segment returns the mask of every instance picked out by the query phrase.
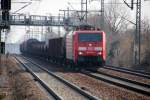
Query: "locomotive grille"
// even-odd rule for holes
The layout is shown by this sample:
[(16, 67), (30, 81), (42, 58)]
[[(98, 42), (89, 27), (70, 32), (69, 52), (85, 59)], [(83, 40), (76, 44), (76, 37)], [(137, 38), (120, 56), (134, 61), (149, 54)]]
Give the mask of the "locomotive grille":
[(88, 63), (93, 62), (97, 62), (102, 61), (102, 58), (98, 56), (79, 56), (78, 61), (79, 62), (90, 62)]

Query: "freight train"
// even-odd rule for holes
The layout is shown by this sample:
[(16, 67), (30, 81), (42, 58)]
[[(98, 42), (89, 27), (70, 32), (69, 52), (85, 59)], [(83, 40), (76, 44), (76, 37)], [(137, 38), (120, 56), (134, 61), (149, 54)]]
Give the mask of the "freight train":
[(105, 64), (106, 56), (106, 36), (105, 32), (98, 29), (93, 28), (95, 27), (85, 26), (86, 25), (78, 27), (77, 28), (71, 31), (70, 31), (63, 37), (55, 38), (51, 39), (50, 38), (48, 43), (46, 46), (45, 42), (41, 42), (35, 39), (29, 39), (29, 40), (24, 42), (20, 45), (20, 49), (23, 54), (27, 54), (39, 56), (55, 62), (58, 62), (65, 65), (71, 65), (75, 66), (84, 65), (88, 65), (99, 66)]

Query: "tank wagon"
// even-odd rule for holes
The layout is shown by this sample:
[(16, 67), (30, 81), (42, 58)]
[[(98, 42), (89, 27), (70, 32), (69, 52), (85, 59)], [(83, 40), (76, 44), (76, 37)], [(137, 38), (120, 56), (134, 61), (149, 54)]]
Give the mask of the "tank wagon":
[(95, 28), (87, 26), (79, 26), (81, 27), (77, 27), (76, 29), (69, 32), (63, 37), (51, 39), (50, 38), (47, 46), (44, 42), (39, 42), (38, 40), (32, 39), (29, 40), (24, 42), (20, 45), (21, 52), (27, 54), (39, 56), (53, 61), (61, 63), (61, 64), (74, 65), (78, 66), (79, 65), (101, 65), (105, 64), (106, 56), (106, 36), (105, 32)]

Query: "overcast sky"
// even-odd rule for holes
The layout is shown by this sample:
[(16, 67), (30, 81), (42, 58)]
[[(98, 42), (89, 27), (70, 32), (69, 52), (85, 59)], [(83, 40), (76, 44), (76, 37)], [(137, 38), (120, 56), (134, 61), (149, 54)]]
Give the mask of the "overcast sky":
[[(81, 0), (40, 0), (38, 3), (38, 0), (34, 0), (37, 2), (34, 2), (30, 5), (22, 10), (21, 10), (17, 13), (24, 13), (37, 14), (46, 15), (52, 13), (50, 14), (55, 14), (55, 15), (59, 13), (59, 9), (67, 9), (67, 7), (72, 7), (69, 5), (68, 4), (69, 1), (73, 7), (76, 9), (80, 9), (80, 4)], [(145, 0), (140, 0), (142, 1), (142, 10), (144, 13), (146, 17), (149, 14), (150, 15), (149, 11), (150, 7), (150, 0), (148, 1), (143, 2)], [(99, 0), (95, 1), (97, 0), (87, 0), (90, 1), (94, 1), (92, 2), (88, 5), (89, 10), (90, 9), (93, 9), (100, 8), (100, 2), (97, 2), (101, 0)], [(13, 12), (17, 10), (21, 7), (25, 5), (26, 4), (13, 3), (12, 6), (12, 8), (11, 12)], [(31, 1), (29, 0), (12, 0), (15, 1)], [(105, 2), (105, 3), (111, 0), (104, 0)], [(123, 0), (118, 0), (119, 2), (123, 2)], [(132, 0), (125, 0), (129, 2)], [(105, 7), (107, 5), (106, 3)], [(135, 1), (137, 0), (133, 0)]]
[[(51, 14), (54, 15), (58, 15), (59, 11), (59, 9), (67, 9), (67, 7), (71, 7), (70, 8), (72, 7), (68, 5), (68, 2), (70, 2), (74, 8), (75, 9), (80, 9), (80, 4), (81, 0), (42, 0), (38, 1), (36, 0), (36, 3), (35, 0), (32, 4), (25, 8), (19, 11), (18, 13), (32, 14), (41, 15), (47, 15)], [(23, 30), (23, 27), (17, 28), (19, 27), (15, 28), (13, 27), (11, 30), (11, 34), (10, 32), (8, 41), (11, 42), (17, 42), (21, 39), (22, 39), (23, 34), (25, 34), (25, 31), (21, 31)], [(149, 14), (150, 6), (150, 0), (148, 1), (143, 2), (145, 0), (142, 0), (142, 14), (142, 18), (146, 17), (150, 19), (150, 12)], [(27, 4), (16, 3), (12, 3), (12, 8), (11, 13), (15, 12), (16, 11), (25, 5)], [(94, 1), (93, 2), (92, 1), (88, 7), (88, 9), (99, 9), (100, 7), (100, 2)], [(126, 7), (127, 10), (128, 8), (131, 14), (131, 18), (130, 20), (135, 22), (135, 10), (136, 10), (135, 8), (132, 12), (128, 7)], [(13, 2), (17, 1), (21, 1), (21, 2), (25, 1), (26, 2), (31, 0), (12, 0)], [(119, 2), (123, 2), (123, 0), (119, 0)], [(107, 2), (110, 0), (105, 0), (105, 2)], [(132, 0), (127, 0), (128, 2)]]

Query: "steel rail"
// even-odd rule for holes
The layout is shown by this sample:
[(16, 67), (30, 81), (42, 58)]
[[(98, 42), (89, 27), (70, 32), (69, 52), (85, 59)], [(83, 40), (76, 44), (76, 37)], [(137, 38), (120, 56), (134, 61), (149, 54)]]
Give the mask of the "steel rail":
[(129, 90), (131, 90), (138, 93), (148, 96), (150, 96), (150, 88), (148, 84), (137, 83), (139, 82), (129, 80), (115, 76), (110, 75), (103, 73), (98, 72), (100, 73), (94, 73), (90, 71), (82, 70), (84, 71), (80, 72), (90, 77), (103, 81), (107, 83), (109, 83), (120, 87), (125, 88)]
[(139, 85), (150, 89), (150, 84), (148, 84), (140, 82), (135, 81), (130, 79), (124, 78), (121, 77), (108, 74), (105, 74), (107, 73), (97, 71), (96, 73), (105, 75), (111, 77), (115, 78), (119, 80), (125, 81), (131, 83)]
[(121, 72), (126, 73), (133, 75), (139, 76), (145, 78), (150, 79), (150, 73), (140, 72), (142, 71), (137, 71), (125, 68), (112, 66), (108, 65), (105, 66), (101, 68), (112, 70)]
[(26, 65), (20, 61), (17, 57), (14, 57), (19, 63), (20, 64), (27, 70), (25, 71), (27, 71), (32, 74), (30, 75), (34, 75), (33, 76), (36, 80), (37, 81), (45, 88), (43, 89), (46, 89), (50, 95), (51, 95), (57, 100), (63, 100), (62, 97), (58, 96), (53, 90), (48, 87), (44, 81), (42, 81), (38, 76), (37, 77), (35, 73), (31, 71), (32, 70), (28, 68), (27, 65)]
[[(150, 79), (150, 73), (143, 72), (130, 69), (119, 67), (117, 67), (109, 65), (105, 65), (104, 67), (100, 67), (102, 68), (112, 70), (121, 72), (133, 75), (139, 76), (145, 78)], [(44, 61), (48, 62), (49, 64), (49, 61), (48, 61), (42, 57), (36, 56), (37, 57)]]
[(59, 76), (55, 74), (49, 70), (43, 67), (42, 67), (38, 64), (33, 61), (32, 62), (30, 58), (30, 60), (25, 57), (22, 56), (22, 57), (34, 65), (41, 69), (45, 71), (49, 74), (57, 79), (67, 85), (81, 94), (91, 100), (97, 100), (101, 99), (97, 97), (92, 95), (89, 93), (85, 91), (84, 91), (77, 86), (64, 79)]

